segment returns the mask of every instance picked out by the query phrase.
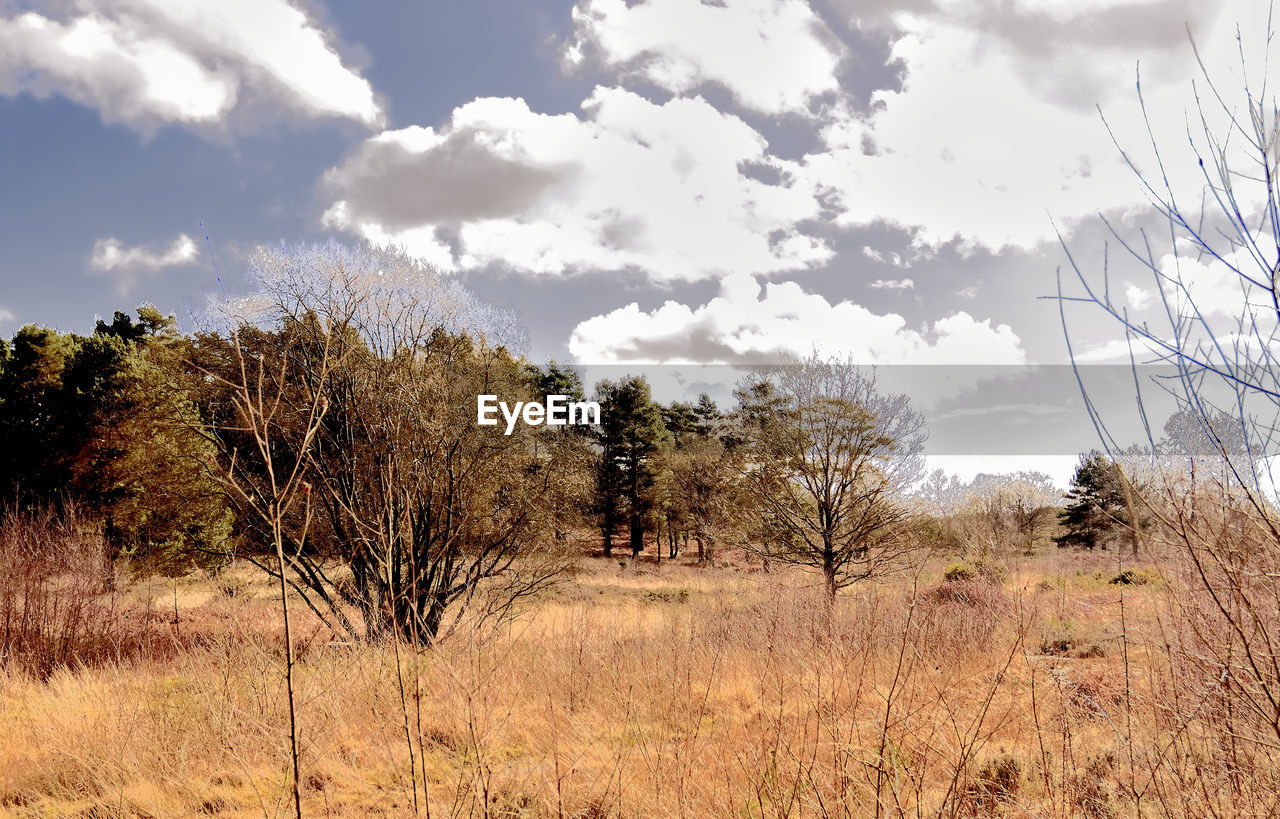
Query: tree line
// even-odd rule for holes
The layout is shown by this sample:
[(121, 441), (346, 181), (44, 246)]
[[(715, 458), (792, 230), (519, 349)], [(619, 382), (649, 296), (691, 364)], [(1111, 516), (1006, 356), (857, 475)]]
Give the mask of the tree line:
[[(923, 542), (917, 487), (923, 472), (924, 420), (905, 397), (882, 392), (872, 370), (816, 355), (755, 371), (738, 385), (733, 408), (721, 408), (705, 393), (695, 402), (659, 403), (640, 375), (602, 381), (593, 388), (602, 413), (599, 426), (516, 427), (511, 435), (474, 423), (475, 396), (496, 393), (508, 400), (585, 399), (587, 389), (575, 369), (555, 363), (535, 364), (488, 339), (503, 336), (500, 316), (401, 252), (331, 245), (263, 250), (254, 261), (262, 292), (231, 306), (207, 328), (186, 334), (151, 305), (98, 323), (88, 336), (26, 325), (0, 347), (0, 484), (20, 505), (39, 506), (72, 500), (96, 514), (112, 553), (138, 572), (183, 573), (198, 567), (216, 569), (235, 556), (252, 562), (294, 591), (334, 631), (359, 640), (394, 635), (421, 642), (438, 639), (464, 616), (500, 616), (551, 581), (586, 548), (671, 559), (690, 549), (705, 563), (724, 545), (745, 548), (767, 561), (818, 569), (830, 594), (895, 567)], [(1025, 499), (1014, 506), (1032, 544), (1047, 504)]]

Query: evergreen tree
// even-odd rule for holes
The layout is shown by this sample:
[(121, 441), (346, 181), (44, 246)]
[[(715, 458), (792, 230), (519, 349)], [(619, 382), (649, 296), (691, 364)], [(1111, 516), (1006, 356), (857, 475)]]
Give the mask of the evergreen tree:
[(39, 505), (74, 500), (98, 516), (111, 547), (139, 558), (135, 566), (146, 570), (187, 571), (193, 563), (217, 563), (222, 559), (230, 532), (231, 516), (205, 468), (214, 451), (198, 431), (200, 424), (186, 390), (192, 380), (183, 365), (190, 341), (177, 332), (174, 319), (147, 305), (139, 309), (139, 322), (118, 311), (110, 324), (99, 319), (94, 335), (85, 337), (30, 325), (17, 331), (0, 372), (0, 480), (0, 490), (19, 493), (24, 505)]
[(660, 407), (652, 399), (649, 385), (643, 377), (627, 377), (617, 382), (603, 381), (597, 386), (597, 399), (601, 407), (601, 425), (597, 434), (602, 454), (597, 466), (596, 497), (595, 509), (600, 518), (606, 556), (611, 555), (613, 530), (625, 515), (629, 525), (629, 544), (634, 556), (642, 551), (646, 517), (652, 501), (651, 491), (654, 481), (652, 457), (667, 434)]
[(1059, 522), (1066, 531), (1053, 539), (1058, 546), (1090, 549), (1107, 547), (1108, 543), (1118, 535), (1127, 534), (1131, 539), (1136, 537), (1120, 466), (1101, 452), (1093, 451), (1083, 456), (1075, 471), (1067, 496), (1067, 504), (1059, 513)]
[[(591, 503), (595, 456), (591, 446), (591, 428), (582, 424), (567, 424), (562, 426), (545, 426), (535, 438), (543, 465), (552, 475), (548, 488), (548, 503), (552, 511), (550, 523), (557, 541), (562, 544), (567, 543), (571, 531), (585, 525)], [(572, 367), (561, 365), (552, 359), (544, 368), (531, 364), (525, 365), (531, 393), (544, 403), (552, 395), (565, 396), (570, 402), (583, 401), (585, 397), (581, 376)]]
[(12, 339), (6, 361), (0, 373), (0, 453), (0, 488), (7, 494), (18, 492), (29, 501), (54, 496), (65, 488), (67, 480), (67, 433), (76, 429), (75, 419), (69, 419), (63, 405), (62, 377), (69, 358), (74, 354), (80, 342), (76, 337), (47, 328), (28, 325), (18, 330)]

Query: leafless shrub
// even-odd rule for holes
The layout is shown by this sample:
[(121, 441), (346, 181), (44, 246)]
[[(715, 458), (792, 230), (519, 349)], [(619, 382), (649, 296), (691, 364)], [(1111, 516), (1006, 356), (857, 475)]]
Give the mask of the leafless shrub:
[(58, 668), (79, 666), (164, 652), (165, 648), (158, 632), (152, 630), (148, 611), (125, 610), (113, 592), (107, 591), (111, 570), (107, 546), (98, 527), (80, 518), (69, 503), (58, 512), (48, 508), (35, 512), (0, 510), (0, 632), (0, 665), (45, 679)]

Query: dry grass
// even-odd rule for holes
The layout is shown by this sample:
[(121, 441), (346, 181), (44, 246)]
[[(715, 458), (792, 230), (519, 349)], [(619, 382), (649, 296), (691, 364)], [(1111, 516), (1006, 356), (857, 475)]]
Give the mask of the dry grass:
[[(1003, 586), (983, 579), (944, 583), (941, 557), (912, 576), (856, 588), (829, 610), (813, 578), (799, 573), (764, 574), (745, 565), (703, 569), (680, 561), (628, 565), (597, 559), (499, 633), (463, 634), (418, 657), (420, 699), (414, 700), (411, 650), (334, 644), (304, 616), (297, 676), (306, 811), (312, 815), (410, 815), (414, 807), (409, 748), (429, 786), (417, 809), (433, 816), (984, 816), (1271, 815), (1280, 787), (1272, 749), (1229, 743), (1229, 701), (1218, 696), (1213, 675), (1179, 660), (1178, 587), (1174, 583), (1110, 584), (1117, 568), (1109, 557), (1054, 554), (1013, 563)], [(164, 816), (286, 813), (290, 808), (287, 710), (283, 698), (281, 628), (264, 581), (238, 568), (228, 575), (140, 585), (126, 591), (161, 612), (170, 649), (39, 677), (15, 670), (0, 681), (0, 812), (35, 816)]]

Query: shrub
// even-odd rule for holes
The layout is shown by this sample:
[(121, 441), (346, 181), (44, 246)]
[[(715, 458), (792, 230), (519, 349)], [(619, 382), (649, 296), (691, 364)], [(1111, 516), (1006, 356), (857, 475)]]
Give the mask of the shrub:
[(974, 562), (973, 566), (982, 578), (994, 584), (1002, 584), (1006, 582), (1008, 578), (1008, 571), (1003, 565), (983, 560), (979, 560)]
[(1022, 765), (1018, 758), (1008, 753), (1003, 753), (986, 761), (978, 772), (974, 783), (969, 790), (969, 796), (979, 807), (990, 808), (996, 802), (1007, 802), (1015, 799), (1021, 783)]
[(943, 573), (943, 578), (945, 582), (951, 583), (972, 581), (978, 577), (978, 572), (974, 567), (963, 561), (957, 561), (948, 566)]
[(684, 603), (688, 602), (690, 595), (689, 589), (684, 587), (677, 588), (667, 588), (650, 590), (646, 592), (643, 599), (645, 603)]
[(148, 617), (129, 620), (111, 591), (113, 569), (108, 558), (108, 547), (99, 529), (77, 517), (74, 507), (66, 506), (59, 514), (49, 509), (38, 512), (0, 511), (0, 654), (0, 665), (45, 679), (59, 667), (98, 663), (147, 650), (152, 642)]
[(943, 578), (945, 582), (954, 583), (962, 583), (981, 579), (997, 585), (1003, 584), (1008, 578), (1008, 572), (1002, 565), (988, 561), (979, 559), (971, 563), (964, 561), (957, 561), (948, 566), (944, 571)]
[(1164, 581), (1157, 573), (1142, 569), (1125, 569), (1111, 577), (1108, 582), (1112, 585), (1159, 585)]
[(1054, 618), (1049, 621), (1042, 634), (1039, 649), (1041, 654), (1055, 656), (1068, 656), (1083, 659), (1105, 657), (1107, 651), (1100, 645), (1096, 634), (1086, 633), (1077, 624), (1070, 620), (1061, 620)]

